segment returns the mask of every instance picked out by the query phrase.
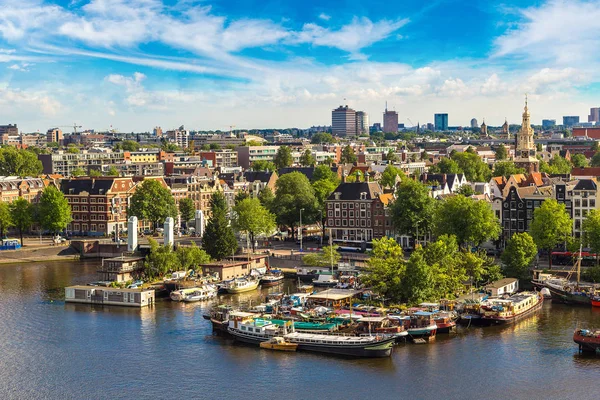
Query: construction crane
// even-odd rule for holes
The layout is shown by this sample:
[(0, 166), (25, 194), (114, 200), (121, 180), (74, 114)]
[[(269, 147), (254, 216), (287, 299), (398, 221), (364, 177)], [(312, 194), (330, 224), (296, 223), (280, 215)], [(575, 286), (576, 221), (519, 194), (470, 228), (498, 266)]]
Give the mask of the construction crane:
[(414, 123), (410, 120), (411, 119), (407, 117), (407, 119), (411, 124), (413, 128), (415, 126)]
[(61, 127), (66, 127), (73, 128), (74, 131), (72, 132), (75, 134), (77, 134), (77, 130), (78, 128), (82, 128), (82, 126), (78, 125), (75, 122), (73, 125), (61, 126), (56, 126), (60, 128)]

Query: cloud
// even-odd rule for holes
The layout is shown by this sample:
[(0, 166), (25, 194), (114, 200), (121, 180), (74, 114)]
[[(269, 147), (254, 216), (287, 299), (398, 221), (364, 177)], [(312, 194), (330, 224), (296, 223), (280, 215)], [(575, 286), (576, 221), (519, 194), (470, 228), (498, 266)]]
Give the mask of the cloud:
[(26, 63), (23, 63), (19, 64), (15, 64), (11, 65), (8, 67), (7, 68), (12, 70), (24, 72), (28, 72), (29, 71), (29, 67), (33, 64)]
[(320, 13), (322, 14), (319, 14), (318, 18), (325, 21), (329, 21), (331, 18), (331, 16), (325, 13)]
[(24, 91), (16, 89), (12, 89), (7, 87), (4, 88), (0, 87), (0, 105), (5, 112), (17, 113), (22, 111), (29, 112), (37, 111), (42, 113), (47, 116), (52, 116), (57, 114), (62, 107), (61, 103), (56, 99), (41, 91)]

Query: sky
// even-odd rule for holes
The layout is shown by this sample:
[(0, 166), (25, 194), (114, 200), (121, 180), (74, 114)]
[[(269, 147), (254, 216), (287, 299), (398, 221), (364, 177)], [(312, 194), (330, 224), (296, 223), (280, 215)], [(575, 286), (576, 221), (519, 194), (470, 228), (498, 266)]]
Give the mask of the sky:
[(492, 126), (505, 122), (520, 124), (526, 92), (534, 125), (549, 117), (561, 124), (563, 115), (578, 115), (586, 122), (590, 107), (600, 106), (600, 0), (497, 1), (481, 0), (368, 0), (293, 1), (284, 0), (0, 0), (0, 124), (16, 123), (23, 132), (45, 131), (52, 126), (82, 125), (84, 129), (131, 131), (151, 131), (156, 125), (168, 129), (183, 125), (190, 130), (216, 130), (299, 127), (331, 124), (331, 110), (342, 104), (369, 113), (371, 123), (381, 122), (385, 105), (399, 113), (399, 121), (409, 126), (433, 121), (433, 113), (449, 113), (449, 126), (467, 126), (473, 117)]

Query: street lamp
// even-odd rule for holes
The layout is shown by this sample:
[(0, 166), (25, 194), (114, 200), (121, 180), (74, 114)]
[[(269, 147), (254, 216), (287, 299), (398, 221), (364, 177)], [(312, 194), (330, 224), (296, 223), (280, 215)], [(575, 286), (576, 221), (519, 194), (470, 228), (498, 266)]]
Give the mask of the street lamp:
[(300, 211), (300, 230), (299, 234), (300, 240), (300, 250), (302, 253), (303, 248), (302, 241), (302, 211), (304, 211), (304, 208), (301, 208)]

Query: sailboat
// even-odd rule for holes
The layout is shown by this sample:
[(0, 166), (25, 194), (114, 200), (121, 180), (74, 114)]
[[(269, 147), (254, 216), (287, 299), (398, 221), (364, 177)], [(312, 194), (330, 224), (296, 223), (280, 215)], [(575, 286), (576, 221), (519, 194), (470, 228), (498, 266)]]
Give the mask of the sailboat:
[[(544, 280), (544, 286), (550, 291), (553, 302), (576, 305), (583, 305), (587, 306), (591, 305), (593, 296), (596, 289), (594, 285), (587, 283), (581, 283), (580, 281), (582, 256), (581, 255), (581, 248), (576, 262), (566, 278), (562, 278), (558, 277)], [(576, 282), (571, 282), (570, 279), (575, 272), (577, 278)]]
[(316, 287), (316, 286), (323, 287), (331, 287), (335, 286), (340, 282), (335, 277), (333, 269), (333, 256), (332, 239), (331, 230), (330, 233), (329, 238), (330, 256), (331, 268), (330, 272), (319, 271), (316, 278), (312, 280), (312, 284)]

